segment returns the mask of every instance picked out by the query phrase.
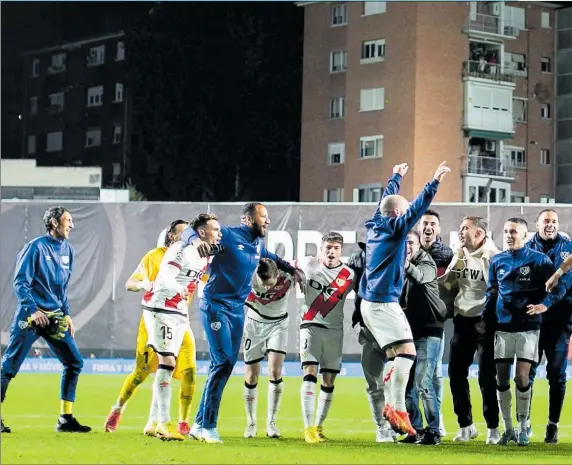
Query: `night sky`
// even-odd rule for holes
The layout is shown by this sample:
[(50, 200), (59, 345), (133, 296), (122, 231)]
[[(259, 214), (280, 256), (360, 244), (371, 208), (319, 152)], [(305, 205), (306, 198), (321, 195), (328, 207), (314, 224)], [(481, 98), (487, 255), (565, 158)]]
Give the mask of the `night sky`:
[(298, 200), (299, 187), (303, 22), (303, 9), (289, 2), (232, 2), (18, 3), (2, 2), (2, 155), (8, 159), (11, 153), (19, 154), (20, 135), (17, 115), (22, 112), (22, 64), (18, 55), (22, 51), (122, 30), (126, 32), (127, 73), (126, 82), (134, 97), (134, 145), (130, 155), (128, 177), (148, 200), (193, 201)]

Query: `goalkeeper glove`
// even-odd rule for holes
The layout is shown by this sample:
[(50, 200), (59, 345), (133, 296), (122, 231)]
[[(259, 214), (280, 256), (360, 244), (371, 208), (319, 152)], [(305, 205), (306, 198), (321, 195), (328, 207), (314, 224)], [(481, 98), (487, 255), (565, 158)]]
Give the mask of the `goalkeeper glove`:
[(65, 336), (65, 334), (69, 327), (66, 317), (61, 309), (54, 311), (43, 311), (49, 320), (48, 326), (44, 328), (38, 327), (30, 316), (27, 320), (29, 328), (30, 327), (37, 333), (43, 336), (47, 336), (57, 340), (62, 340)]

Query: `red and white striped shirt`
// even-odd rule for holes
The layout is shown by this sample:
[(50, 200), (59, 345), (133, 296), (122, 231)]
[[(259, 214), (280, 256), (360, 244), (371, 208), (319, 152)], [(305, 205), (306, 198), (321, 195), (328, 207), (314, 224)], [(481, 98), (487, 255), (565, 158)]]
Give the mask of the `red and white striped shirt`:
[(195, 246), (180, 241), (171, 245), (165, 253), (156, 278), (150, 290), (145, 293), (142, 299), (142, 305), (152, 308), (178, 312), (186, 316), (188, 315), (187, 299), (182, 298), (181, 293), (186, 287), (189, 291), (191, 297), (209, 265), (209, 259), (200, 257)]

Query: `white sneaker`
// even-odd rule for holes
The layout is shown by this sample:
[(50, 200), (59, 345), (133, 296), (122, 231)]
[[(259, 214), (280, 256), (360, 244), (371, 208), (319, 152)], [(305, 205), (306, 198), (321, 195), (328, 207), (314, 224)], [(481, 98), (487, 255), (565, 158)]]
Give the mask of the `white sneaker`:
[(501, 436), (498, 428), (494, 428), (492, 429), (488, 429), (487, 432), (486, 444), (490, 444), (495, 445), (500, 441)]
[(386, 428), (385, 425), (377, 428), (376, 435), (376, 442), (379, 443), (384, 443), (395, 442), (396, 436), (396, 435), (393, 430), (389, 429), (391, 428)]
[(252, 423), (248, 424), (244, 433), (244, 438), (255, 438), (257, 433), (257, 427), (255, 423)]
[(474, 425), (474, 424), (469, 425), (471, 426), (466, 427), (462, 427), (457, 434), (453, 439), (454, 442), (467, 442), (471, 440), (471, 439), (475, 439), (478, 435), (478, 431)]
[(440, 423), (439, 427), (440, 437), (443, 438), (447, 436), (447, 432), (444, 425), (443, 418), (444, 417), (440, 416)]
[(202, 428), (198, 424), (194, 423), (191, 428), (188, 436), (192, 439), (200, 441), (202, 440)]
[(201, 436), (202, 440), (208, 443), (223, 443), (223, 441), (221, 440), (216, 428), (208, 429), (203, 428)]
[(267, 436), (270, 438), (280, 438), (281, 436), (280, 430), (277, 427), (274, 421), (273, 421), (267, 424)]

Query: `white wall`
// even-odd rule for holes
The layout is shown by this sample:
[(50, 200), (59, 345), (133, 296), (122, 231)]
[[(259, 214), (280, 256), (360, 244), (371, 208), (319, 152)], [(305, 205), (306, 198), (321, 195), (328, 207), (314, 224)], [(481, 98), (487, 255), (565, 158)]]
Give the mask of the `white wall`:
[(102, 171), (101, 167), (36, 167), (36, 160), (26, 159), (4, 159), (0, 161), (1, 186), (6, 187), (86, 187), (101, 188), (102, 176)]

